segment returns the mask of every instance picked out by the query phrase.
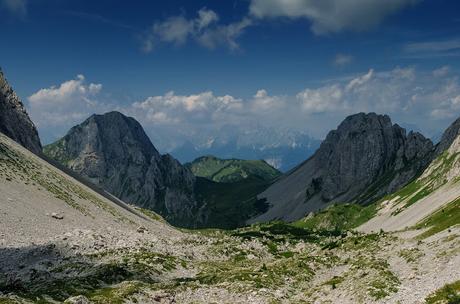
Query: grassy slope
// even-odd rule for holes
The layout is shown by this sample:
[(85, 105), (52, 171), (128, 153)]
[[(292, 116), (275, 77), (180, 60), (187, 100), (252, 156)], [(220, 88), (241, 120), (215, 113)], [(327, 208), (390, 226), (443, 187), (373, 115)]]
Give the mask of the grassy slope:
[(198, 201), (202, 202), (207, 204), (210, 211), (209, 219), (205, 227), (221, 228), (226, 229), (238, 227), (244, 224), (245, 220), (255, 214), (266, 211), (267, 206), (263, 201), (257, 200), (256, 196), (267, 188), (270, 183), (262, 179), (255, 177), (249, 177), (244, 180), (232, 183), (217, 183), (204, 178), (198, 177), (196, 182), (195, 191)]
[(460, 281), (456, 281), (456, 282), (449, 284), (446, 285), (442, 288), (438, 290), (425, 299), (427, 304), (445, 304), (443, 303), (452, 304), (459, 304), (460, 302)]
[(312, 217), (307, 217), (293, 223), (294, 226), (303, 228), (316, 229), (339, 230), (348, 230), (357, 227), (372, 218), (377, 213), (377, 204), (372, 204), (367, 206), (363, 206), (356, 204), (337, 204), (331, 206), (328, 208), (319, 212)]
[(449, 171), (458, 160), (459, 153), (450, 154), (446, 151), (435, 159), (430, 166), (435, 168), (430, 175), (419, 178), (413, 181), (398, 191), (384, 198), (383, 200), (389, 200), (400, 197), (396, 200), (402, 204), (395, 213), (395, 215), (402, 211), (404, 209), (416, 203), (433, 192), (435, 191), (448, 182), (446, 176)]
[(263, 160), (250, 160), (228, 159), (221, 159), (211, 156), (206, 156), (198, 158), (188, 165), (196, 176), (207, 178), (216, 182), (236, 182), (247, 178), (251, 176), (257, 177), (266, 181), (269, 181), (281, 175), (279, 171), (272, 167)]
[(65, 149), (65, 143), (63, 137), (55, 142), (47, 145), (43, 147), (43, 153), (47, 156), (53, 159), (66, 166), (67, 166), (69, 162), (73, 160), (71, 156), (69, 155)]
[(424, 228), (429, 227), (429, 229), (419, 236), (422, 238), (428, 237), (456, 225), (460, 225), (460, 198), (448, 204), (430, 216), (419, 223), (416, 227), (419, 228)]
[[(416, 203), (440, 188), (448, 182), (446, 175), (458, 160), (459, 153), (450, 154), (446, 151), (432, 162), (431, 166), (435, 168), (430, 175), (418, 179), (414, 181), (395, 193), (385, 199), (393, 199), (399, 196), (398, 200), (400, 204), (399, 208), (393, 212), (394, 216), (406, 208)], [(460, 198), (456, 199), (417, 224), (415, 228), (425, 228), (429, 227), (429, 229), (419, 236), (425, 238), (456, 225), (460, 225)], [(457, 180), (452, 181), (456, 182)]]
[(207, 223), (202, 227), (211, 228), (215, 228), (232, 229), (244, 225), (246, 220), (252, 216), (266, 211), (268, 205), (262, 200), (257, 200), (257, 195), (265, 190), (271, 183), (271, 181), (280, 176), (280, 172), (261, 160), (247, 160), (229, 159), (225, 160), (210, 156), (205, 156), (195, 160), (187, 165), (197, 177), (197, 181), (195, 187), (195, 191), (197, 200), (206, 204), (210, 212)]

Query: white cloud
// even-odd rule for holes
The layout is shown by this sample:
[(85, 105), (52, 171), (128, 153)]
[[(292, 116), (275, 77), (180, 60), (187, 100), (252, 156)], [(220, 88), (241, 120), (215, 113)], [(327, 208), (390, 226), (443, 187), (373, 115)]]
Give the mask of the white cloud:
[(42, 89), (32, 95), (28, 98), (32, 106), (33, 105), (41, 106), (48, 105), (52, 107), (62, 104), (67, 104), (80, 101), (85, 102), (89, 101), (91, 97), (99, 93), (102, 88), (102, 84), (96, 84), (92, 83), (88, 85), (84, 85), (85, 77), (82, 75), (77, 75), (76, 79), (67, 81), (61, 84), (59, 87), (53, 86), (49, 88)]
[(211, 24), (218, 21), (219, 17), (214, 11), (205, 9), (206, 8), (203, 8), (198, 11), (199, 18), (196, 21), (198, 30), (200, 30), (207, 27)]
[(234, 50), (239, 49), (239, 45), (236, 41), (248, 26), (252, 25), (252, 21), (248, 18), (244, 18), (239, 22), (234, 23), (224, 26), (220, 26), (213, 28), (206, 29), (204, 32), (196, 36), (197, 41), (202, 45), (208, 48), (213, 49), (219, 46), (227, 46), (229, 49)]
[(361, 86), (367, 82), (371, 79), (374, 73), (374, 69), (370, 69), (368, 73), (362, 76), (356, 78), (350, 81), (346, 87), (346, 91), (348, 91), (359, 88)]
[(316, 89), (307, 89), (297, 94), (297, 98), (300, 102), (302, 109), (309, 114), (326, 112), (329, 111), (338, 111), (343, 109), (346, 107), (343, 98), (343, 90), (341, 86), (335, 84), (333, 85), (326, 86)]
[(25, 0), (0, 0), (0, 2), (1, 6), (8, 10), (10, 13), (20, 17), (24, 17), (27, 13), (27, 1)]
[(440, 131), (455, 117), (460, 115), (460, 82), (454, 71), (442, 77), (435, 77), (432, 71), (418, 71), (412, 67), (397, 67), (388, 71), (377, 71), (373, 69), (359, 75), (339, 80), (332, 80), (319, 87), (308, 87), (298, 92), (292, 92), (286, 95), (272, 95), (265, 89), (257, 90), (252, 97), (243, 98), (222, 94), (217, 95), (210, 91), (195, 94), (183, 95), (174, 92), (148, 97), (142, 100), (123, 105), (112, 99), (107, 103), (102, 93), (102, 84), (86, 83), (84, 76), (80, 75), (59, 85), (40, 90), (29, 97), (29, 111), (33, 120), (37, 123), (41, 133), (50, 133), (54, 136), (62, 136), (70, 127), (81, 122), (93, 113), (101, 113), (113, 110), (118, 110), (139, 120), (153, 140), (161, 148), (167, 145), (181, 144), (224, 126), (238, 126), (238, 128), (250, 130), (254, 123), (273, 128), (291, 128), (307, 132), (320, 138), (328, 131), (336, 126), (345, 116), (359, 112), (374, 112), (390, 115), (394, 121), (416, 125), (428, 134)]
[(361, 31), (370, 29), (382, 22), (384, 18), (418, 2), (418, 0), (325, 0), (318, 1), (313, 0), (251, 0), (250, 9), (250, 13), (254, 16), (260, 18), (264, 18), (285, 17), (294, 19), (297, 18), (306, 18), (311, 21), (311, 30), (317, 35), (338, 32), (345, 30)]
[(243, 32), (246, 28), (252, 24), (251, 20), (244, 17), (241, 21), (224, 25), (218, 24), (219, 16), (214, 11), (204, 8), (198, 11), (196, 19), (188, 19), (183, 16), (176, 16), (170, 17), (161, 22), (157, 22), (147, 31), (142, 40), (142, 50), (147, 53), (153, 51), (156, 45), (162, 43), (169, 43), (179, 45), (186, 43), (188, 39), (192, 39), (196, 41), (201, 45), (208, 48), (213, 49), (219, 46), (227, 47), (232, 50), (238, 49), (239, 46), (236, 40)]
[(78, 75), (75, 79), (64, 82), (58, 86), (52, 86), (48, 88), (41, 89), (35, 93), (28, 97), (30, 109), (29, 110), (33, 120), (39, 128), (48, 128), (52, 130), (53, 134), (63, 130), (56, 130), (56, 126), (60, 127), (63, 126), (68, 127), (80, 122), (93, 113), (106, 110), (107, 108), (97, 100), (102, 89), (102, 85), (93, 83), (86, 84), (84, 75)]
[(353, 61), (353, 56), (339, 53), (339, 54), (336, 55), (333, 62), (337, 67), (341, 67), (345, 66), (349, 64)]
[(438, 77), (443, 77), (449, 74), (450, 68), (449, 66), (443, 66), (437, 69), (433, 70), (433, 76)]
[(127, 110), (140, 115), (145, 116), (145, 119), (155, 123), (212, 123), (220, 114), (225, 113), (235, 112), (242, 108), (241, 100), (228, 95), (220, 96), (215, 96), (211, 91), (193, 95), (177, 95), (173, 92), (168, 92), (166, 95), (149, 97), (143, 101), (133, 103), (132, 108)]
[(257, 91), (253, 98), (250, 102), (250, 107), (252, 112), (260, 114), (262, 111), (265, 112), (278, 111), (285, 107), (285, 98), (280, 96), (272, 96), (268, 95), (268, 92), (264, 89), (262, 89)]

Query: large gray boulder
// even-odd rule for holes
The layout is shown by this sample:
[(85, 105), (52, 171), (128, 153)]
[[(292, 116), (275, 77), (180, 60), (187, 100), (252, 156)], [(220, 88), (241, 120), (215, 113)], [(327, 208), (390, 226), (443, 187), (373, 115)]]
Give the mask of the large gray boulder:
[(17, 142), (36, 154), (41, 154), (42, 148), (36, 127), (30, 119), (25, 109), (23, 104), (12, 88), (8, 83), (1, 69), (0, 70), (0, 132), (4, 134)]
[(110, 112), (103, 115), (93, 115), (81, 124), (74, 127), (61, 139), (51, 145), (45, 146), (44, 151), (48, 156), (58, 161), (125, 202), (156, 211), (173, 224), (188, 227), (196, 225), (198, 218), (197, 213), (199, 208), (194, 197), (194, 188), (195, 178), (191, 171), (169, 155), (160, 155), (138, 122), (134, 119), (117, 112)]
[(314, 155), (259, 195), (259, 199), (266, 199), (271, 206), (267, 212), (249, 221), (252, 222), (280, 219), (289, 221), (301, 218), (310, 212), (322, 209), (333, 203), (343, 203), (354, 202), (364, 204), (374, 201), (389, 193), (396, 191), (418, 176), (430, 162), (433, 150), (433, 143), (422, 135), (418, 133), (411, 132), (407, 135), (405, 130), (397, 125), (392, 123), (389, 117), (385, 115), (359, 113), (348, 117), (339, 125), (337, 129), (330, 132)]

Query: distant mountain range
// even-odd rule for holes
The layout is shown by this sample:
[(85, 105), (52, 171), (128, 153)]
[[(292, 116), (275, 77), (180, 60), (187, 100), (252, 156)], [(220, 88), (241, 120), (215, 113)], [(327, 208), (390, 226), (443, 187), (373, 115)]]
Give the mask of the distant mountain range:
[(183, 144), (168, 151), (171, 154), (183, 163), (190, 162), (199, 157), (205, 155), (211, 155), (225, 159), (232, 158), (252, 160), (263, 160), (278, 170), (285, 172), (291, 169), (313, 154), (320, 145), (321, 141), (310, 136), (308, 134), (288, 129), (280, 129), (265, 127), (260, 125), (256, 125), (252, 128), (243, 130), (236, 126), (227, 125), (217, 131), (213, 134), (202, 135), (198, 138), (191, 139)]

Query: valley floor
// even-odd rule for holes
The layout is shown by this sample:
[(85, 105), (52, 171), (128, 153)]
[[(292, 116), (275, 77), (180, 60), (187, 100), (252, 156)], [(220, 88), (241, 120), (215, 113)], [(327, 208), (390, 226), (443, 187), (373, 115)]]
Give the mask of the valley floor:
[(431, 294), (445, 285), (460, 280), (460, 229), (455, 229), (421, 240), (394, 234), (364, 234), (348, 232), (344, 234), (312, 233), (283, 224), (268, 224), (229, 232), (216, 231), (184, 232), (168, 238), (146, 231), (142, 233), (134, 231), (129, 235), (118, 235), (102, 229), (76, 230), (58, 235), (41, 243), (19, 244), (13, 241), (8, 244), (3, 243), (0, 252), (1, 262), (0, 303), (53, 303), (82, 294), (93, 303), (373, 303), (422, 303)]

